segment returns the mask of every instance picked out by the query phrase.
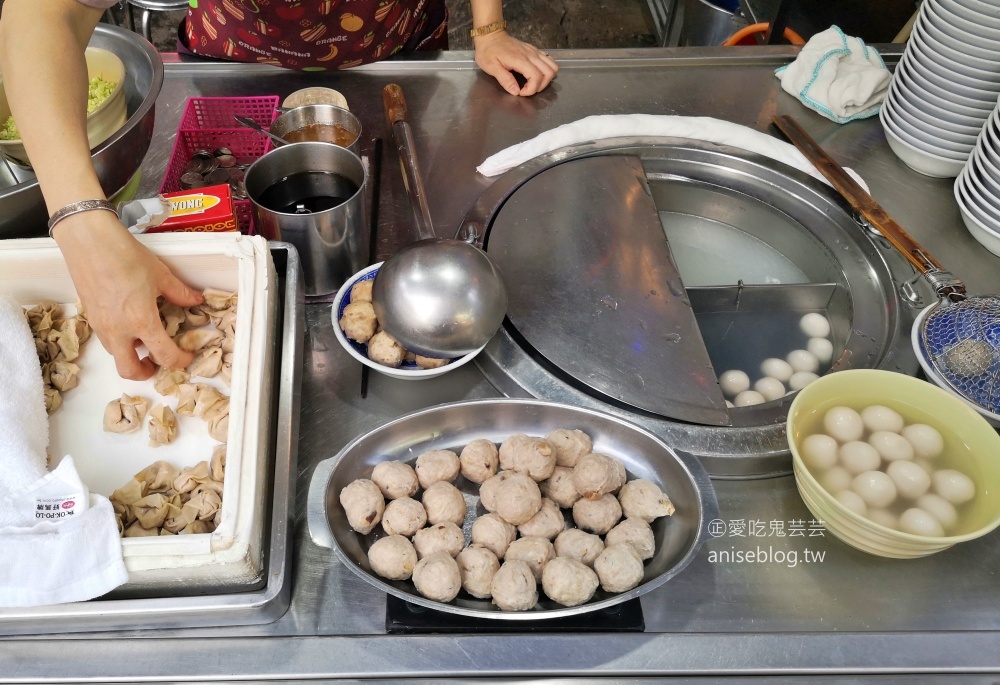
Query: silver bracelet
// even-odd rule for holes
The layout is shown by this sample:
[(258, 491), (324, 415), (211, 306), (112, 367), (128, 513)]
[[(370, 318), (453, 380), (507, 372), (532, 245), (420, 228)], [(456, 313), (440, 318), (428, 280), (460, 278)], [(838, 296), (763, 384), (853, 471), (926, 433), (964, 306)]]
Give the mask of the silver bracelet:
[(72, 215), (87, 211), (98, 210), (109, 211), (118, 216), (118, 212), (113, 204), (106, 200), (94, 199), (71, 203), (63, 207), (52, 214), (48, 221), (48, 234), (52, 238), (52, 231), (56, 224), (62, 220)]

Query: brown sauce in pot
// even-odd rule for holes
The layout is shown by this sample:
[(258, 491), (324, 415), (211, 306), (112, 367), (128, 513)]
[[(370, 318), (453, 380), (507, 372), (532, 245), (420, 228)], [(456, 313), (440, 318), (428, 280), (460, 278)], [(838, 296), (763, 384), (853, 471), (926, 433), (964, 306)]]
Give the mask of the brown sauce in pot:
[(288, 132), (281, 137), (290, 142), (316, 141), (333, 143), (342, 147), (347, 147), (356, 141), (357, 135), (340, 125), (314, 123)]

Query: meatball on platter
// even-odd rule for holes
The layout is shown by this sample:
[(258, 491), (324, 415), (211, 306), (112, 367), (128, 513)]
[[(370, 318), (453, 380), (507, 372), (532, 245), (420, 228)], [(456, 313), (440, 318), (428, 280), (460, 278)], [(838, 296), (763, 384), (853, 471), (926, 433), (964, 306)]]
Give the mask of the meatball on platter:
[(599, 411), (538, 400), (490, 399), (444, 404), (403, 416), (360, 436), (315, 468), (309, 487), (307, 513), (310, 536), (318, 545), (331, 549), (329, 564), (340, 563), (373, 586), (414, 604), (450, 613), (507, 620), (534, 620), (579, 614), (608, 607), (649, 592), (684, 570), (708, 538), (708, 523), (719, 516), (716, 495), (707, 474), (695, 457), (674, 449), (640, 427)]

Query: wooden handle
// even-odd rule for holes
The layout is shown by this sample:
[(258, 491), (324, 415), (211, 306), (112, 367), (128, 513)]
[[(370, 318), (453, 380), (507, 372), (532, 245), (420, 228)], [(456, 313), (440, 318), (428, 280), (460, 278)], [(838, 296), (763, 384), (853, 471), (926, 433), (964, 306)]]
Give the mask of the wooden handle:
[(390, 127), (399, 122), (404, 122), (407, 117), (407, 104), (402, 90), (400, 86), (396, 84), (387, 84), (383, 91), (383, 100), (387, 121)]
[(945, 271), (940, 263), (914, 239), (834, 160), (808, 135), (795, 119), (788, 115), (775, 116), (771, 118), (775, 125), (831, 183), (835, 189), (915, 267), (922, 275), (932, 270)]

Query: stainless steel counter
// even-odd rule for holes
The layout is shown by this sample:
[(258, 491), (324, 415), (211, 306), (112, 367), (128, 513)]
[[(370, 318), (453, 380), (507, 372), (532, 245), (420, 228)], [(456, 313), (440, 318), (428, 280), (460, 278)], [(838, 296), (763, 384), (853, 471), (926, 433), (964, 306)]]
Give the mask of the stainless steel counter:
[[(401, 414), (437, 403), (498, 395), (476, 368), (470, 365), (437, 379), (411, 384), (372, 373), (367, 399), (359, 396), (361, 368), (335, 341), (328, 305), (308, 305), (300, 422), (298, 497), (291, 609), (274, 624), (236, 628), (31, 637), (0, 642), (0, 680), (220, 680), (420, 677), (531, 676), (779, 675), (830, 674), (1000, 673), (1000, 535), (995, 534), (924, 560), (892, 561), (870, 557), (814, 531), (791, 478), (716, 483), (726, 534), (710, 542), (683, 574), (643, 598), (646, 633), (393, 636), (384, 634), (385, 596), (360, 580), (309, 540), (301, 517), (312, 465), (336, 453), (351, 438)], [(793, 54), (785, 48), (563, 52), (559, 78), (547, 92), (528, 100), (505, 95), (460, 52), (437, 60), (386, 63), (329, 75), (301, 75), (252, 65), (169, 64), (157, 111), (156, 137), (144, 167), (143, 191), (154, 192), (166, 165), (172, 139), (186, 96), (286, 94), (306, 85), (328, 85), (343, 92), (371, 135), (386, 137), (381, 109), (381, 87), (395, 80), (406, 90), (433, 218), (440, 234), (450, 234), (489, 182), (473, 169), (487, 155), (553, 127), (595, 113), (661, 113), (719, 117), (764, 130), (774, 113), (792, 113), (844, 164), (859, 170), (888, 211), (967, 283), (971, 292), (997, 291), (1000, 260), (983, 250), (962, 227), (949, 180), (929, 179), (907, 169), (888, 149), (877, 119), (838, 126), (808, 111), (781, 91), (771, 72)], [(387, 145), (382, 174), (379, 256), (385, 256), (415, 236), (392, 145)], [(754, 551), (754, 561), (735, 559)]]

